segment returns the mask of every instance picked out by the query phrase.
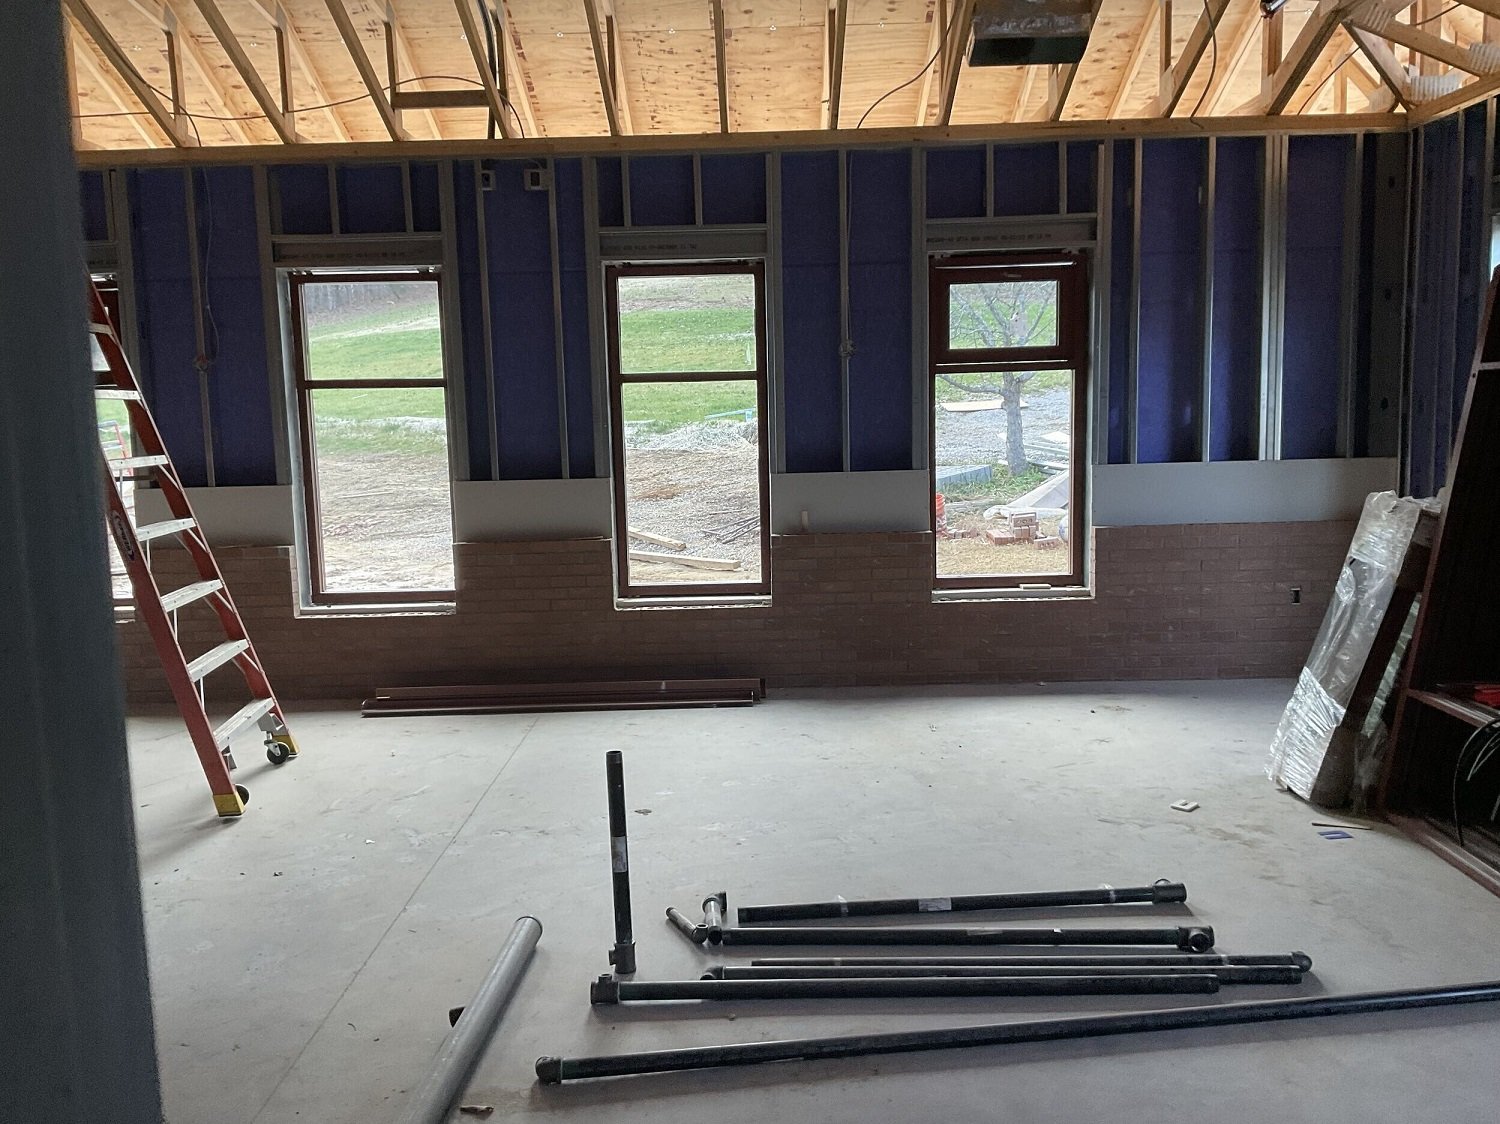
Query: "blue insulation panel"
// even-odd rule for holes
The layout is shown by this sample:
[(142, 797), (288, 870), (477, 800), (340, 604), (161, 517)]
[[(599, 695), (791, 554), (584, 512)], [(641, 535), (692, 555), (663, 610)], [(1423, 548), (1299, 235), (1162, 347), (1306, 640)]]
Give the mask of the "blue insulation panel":
[(1022, 216), (1060, 213), (1061, 209), (1059, 147), (1053, 143), (1034, 144), (996, 145), (994, 149), (994, 215), (999, 216)]
[(559, 256), (562, 267), (561, 286), (565, 379), (567, 403), (568, 468), (571, 478), (585, 478), (595, 476), (592, 353), (590, 344), (588, 290), (585, 268), (585, 241), (582, 185), (583, 169), (581, 160), (567, 159), (554, 162), (554, 171), (559, 218)]
[(943, 148), (926, 150), (926, 212), (929, 219), (985, 217), (986, 152), (984, 148)]
[(216, 484), (222, 487), (276, 484), (275, 439), (265, 325), (253, 175), (249, 168), (211, 168), (194, 171), (206, 291), (205, 312)]
[(483, 323), (483, 302), (477, 220), (477, 169), (474, 162), (456, 162), (452, 170), (458, 267), (457, 278), (463, 371), (466, 396), (465, 410), (470, 480), (491, 480), (489, 417), (493, 392), (487, 377)]
[(1071, 213), (1094, 213), (1097, 208), (1097, 166), (1099, 147), (1097, 141), (1067, 143), (1067, 210)]
[(690, 155), (630, 157), (629, 168), (632, 224), (637, 226), (678, 225), (692, 225), (696, 222), (693, 161)]
[(1130, 400), (1129, 374), (1135, 337), (1132, 296), (1133, 259), (1132, 201), (1135, 193), (1134, 176), (1135, 142), (1112, 142), (1112, 198), (1105, 203), (1111, 210), (1110, 233), (1111, 240), (1109, 289), (1110, 325), (1108, 380), (1108, 417), (1101, 422), (1108, 427), (1108, 464), (1120, 464), (1129, 462), (1128, 445), (1132, 407)]
[(622, 175), (622, 160), (616, 157), (598, 158), (594, 161), (597, 187), (598, 225), (606, 228), (624, 226)]
[(110, 239), (109, 211), (105, 173), (98, 171), (82, 171), (80, 175), (80, 192), (83, 226), (83, 236), (86, 241), (102, 242)]
[(1261, 328), (1260, 228), (1262, 139), (1248, 138), (1222, 138), (1217, 141), (1215, 205), (1213, 220), (1212, 390), (1210, 436), (1210, 460), (1245, 460), (1257, 457)]
[(1345, 198), (1347, 177), (1354, 150), (1352, 137), (1332, 135), (1291, 137), (1288, 152), (1287, 194), (1292, 203), (1287, 209), (1285, 303), (1283, 339), (1282, 456), (1286, 459), (1330, 457), (1338, 454), (1338, 431), (1342, 392), (1342, 306), (1344, 299)]
[(198, 379), (194, 364), (197, 353), (192, 308), (194, 303), (186, 213), (187, 174), (178, 169), (136, 171), (128, 174), (140, 348), (140, 378), (159, 429), (183, 481), (191, 487), (207, 483)]
[(850, 468), (855, 471), (906, 469), (912, 466), (912, 391), (911, 158), (908, 150), (849, 152), (848, 157), (849, 192), (851, 336), (856, 347), (850, 362)]
[(1463, 159), (1457, 251), (1455, 332), (1449, 438), (1438, 450), (1437, 478), (1445, 482), (1448, 456), (1460, 424), (1477, 342), (1480, 319), (1489, 278), (1490, 222), (1484, 212), (1486, 108), (1482, 103), (1465, 111), (1463, 115)]
[(402, 167), (398, 165), (360, 165), (339, 166), (336, 173), (337, 178), (341, 231), (352, 234), (399, 233), (406, 231), (405, 196)]
[(523, 173), (527, 165), (522, 161), (495, 161), (495, 190), (483, 194), (488, 239), (493, 333), (496, 368), (500, 474), (502, 479), (554, 479), (561, 474), (548, 193), (524, 189)]
[(1447, 317), (1451, 315), (1442, 298), (1444, 261), (1451, 238), (1448, 221), (1456, 191), (1458, 129), (1456, 119), (1448, 118), (1425, 126), (1416, 132), (1416, 208), (1414, 217), (1417, 263), (1411, 295), (1411, 377), (1408, 406), (1408, 488), (1414, 496), (1434, 495), (1441, 481), (1436, 471), (1437, 425), (1441, 412), (1440, 372)]
[(701, 160), (703, 222), (710, 225), (729, 224), (760, 224), (766, 222), (766, 159), (761, 153), (725, 155), (704, 155)]
[(441, 209), (439, 187), (439, 174), (437, 164), (410, 164), (410, 176), (412, 203), (413, 231), (424, 233), (436, 233), (441, 231)]
[(1197, 460), (1199, 419), (1202, 399), (1203, 246), (1201, 232), (1201, 193), (1206, 177), (1207, 142), (1195, 139), (1144, 141), (1141, 202), (1140, 302), (1138, 355), (1137, 456), (1140, 463), (1170, 463)]
[(326, 165), (298, 164), (270, 168), (270, 179), (279, 219), (277, 228), (280, 233), (295, 235), (326, 235), (333, 231), (329, 185), (330, 170)]
[(789, 153), (781, 157), (785, 437), (786, 467), (789, 472), (839, 471), (842, 467), (842, 419), (840, 371), (838, 156), (835, 152)]

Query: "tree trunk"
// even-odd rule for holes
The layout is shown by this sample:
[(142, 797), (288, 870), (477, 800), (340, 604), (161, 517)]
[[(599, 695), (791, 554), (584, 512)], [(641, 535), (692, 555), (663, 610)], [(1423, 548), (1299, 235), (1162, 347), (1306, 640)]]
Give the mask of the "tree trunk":
[(1014, 374), (1003, 375), (1002, 394), (1006, 416), (1006, 450), (1007, 468), (1013, 478), (1024, 475), (1028, 469), (1029, 463), (1024, 449), (1021, 392), (1023, 380)]

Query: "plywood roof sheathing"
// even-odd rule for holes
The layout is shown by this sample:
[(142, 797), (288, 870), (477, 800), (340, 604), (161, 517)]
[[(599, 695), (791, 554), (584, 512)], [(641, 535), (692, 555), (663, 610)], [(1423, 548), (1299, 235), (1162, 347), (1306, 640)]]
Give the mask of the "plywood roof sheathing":
[(611, 137), (622, 133), (617, 91), (614, 85), (614, 76), (611, 70), (607, 44), (601, 26), (601, 21), (593, 0), (581, 0), (586, 16), (600, 93)]
[(1162, 9), (1152, 0), (1148, 1), (1140, 28), (1117, 86), (1106, 111), (1106, 116), (1112, 118), (1120, 116), (1132, 87), (1141, 71), (1153, 41), (1153, 32), (1162, 16)]
[(1211, 42), (1214, 38), (1228, 8), (1230, 0), (1205, 0), (1202, 13), (1198, 17), (1179, 57), (1161, 71), (1158, 116), (1169, 116), (1175, 111)]
[(1237, 76), (1243, 73), (1245, 61), (1258, 37), (1263, 20), (1257, 0), (1252, 0), (1243, 6), (1239, 26), (1226, 46), (1221, 44), (1219, 48), (1219, 67), (1208, 82), (1206, 90), (1201, 94), (1202, 110), (1211, 116), (1218, 113), (1227, 92)]
[(973, 12), (975, 0), (959, 0), (954, 19), (953, 33), (947, 45), (943, 75), (943, 86), (940, 96), (939, 108), (935, 123), (940, 126), (946, 126), (950, 122), (962, 70), (968, 69), (964, 66), (972, 33)]
[(300, 139), (246, 53), (237, 36), (218, 4), (218, 0), (193, 0), (198, 9), (211, 28), (219, 43), (282, 142), (288, 144), (298, 143)]
[[(380, 81), (379, 77), (362, 44), (342, 0), (326, 0), (328, 10), (375, 108), (392, 141), (408, 139), (408, 135), (402, 126), (398, 112), (392, 106)], [(201, 4), (212, 0), (196, 0)]]
[[(157, 135), (153, 134), (120, 79), (97, 56), (83, 29), (76, 24), (70, 13), (66, 25), (77, 78), (80, 83), (79, 96), (80, 113), (79, 120), (80, 129), (118, 134), (124, 131), (133, 132), (148, 147), (156, 147), (160, 142)], [(110, 117), (88, 117), (81, 114), (85, 93), (98, 95), (114, 108)], [(90, 147), (103, 148), (98, 142), (89, 141)], [(90, 84), (87, 90), (81, 84), (85, 82)]]
[(197, 142), (184, 125), (161, 100), (156, 92), (130, 61), (127, 53), (114, 38), (85, 0), (64, 0), (68, 10), (79, 27), (102, 53), (134, 97), (176, 147), (191, 147)]
[(1266, 82), (1261, 97), (1260, 111), (1272, 115), (1282, 113), (1338, 28), (1343, 12), (1341, 0), (1319, 0), (1318, 5), (1303, 25), (1287, 54)]
[[(517, 135), (505, 106), (494, 75), (489, 68), (489, 62), (486, 52), (486, 34), (479, 22), (480, 16), (471, 0), (454, 0), (456, 12), (488, 107), (491, 119), (495, 121), (503, 137), (511, 138)], [(483, 18), (489, 20), (487, 10)], [(340, 0), (328, 0), (330, 4)]]
[[(316, 66), (309, 54), (295, 21), (280, 3), (272, 11), (259, 0), (247, 0), (250, 6), (271, 24), (279, 27), (286, 41), (288, 52), (308, 91), (310, 105), (321, 107), (316, 111), (337, 140), (348, 141), (352, 138), (339, 112), (338, 107), (328, 104), (336, 100), (328, 91)], [(194, 50), (199, 59), (204, 58), (194, 39)]]

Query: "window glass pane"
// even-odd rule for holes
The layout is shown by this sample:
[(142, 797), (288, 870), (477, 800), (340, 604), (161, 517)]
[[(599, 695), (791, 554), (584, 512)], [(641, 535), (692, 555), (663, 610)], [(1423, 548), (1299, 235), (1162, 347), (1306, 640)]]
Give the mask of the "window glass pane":
[(949, 289), (948, 345), (954, 349), (975, 349), (1056, 347), (1058, 343), (1058, 284), (1056, 280), (1014, 281), (953, 284)]
[(757, 368), (754, 277), (750, 274), (695, 274), (671, 276), (624, 276), (618, 278), (619, 340), (621, 369), (626, 375), (683, 372), (753, 371)]
[(324, 587), (329, 593), (452, 589), (454, 584), (450, 487), (443, 388), (380, 388), (313, 390), (311, 408), (316, 467), (317, 524), (323, 560)]
[(1072, 570), (1068, 545), (1071, 455), (1073, 440), (1073, 375), (1066, 371), (939, 374), (934, 379), (935, 468), (937, 525), (937, 572), (939, 577), (1061, 575)]
[[(105, 456), (109, 459), (118, 459), (133, 455), (133, 444), (127, 407), (122, 400), (96, 400), (98, 436)], [(131, 583), (112, 534), (106, 536), (113, 599), (117, 602), (127, 603), (134, 597)], [(135, 481), (127, 477), (119, 482), (124, 505), (133, 524), (137, 523), (135, 507)], [(95, 373), (108, 369), (100, 350), (94, 364)], [(95, 341), (94, 347), (98, 352), (98, 345)]]
[(712, 383), (629, 383), (621, 386), (626, 520), (630, 533), (627, 584), (636, 585), (760, 582), (762, 539), (757, 394), (754, 382)]
[(309, 379), (433, 379), (442, 377), (438, 295), (436, 281), (359, 281), (302, 284), (300, 294), (307, 337)]

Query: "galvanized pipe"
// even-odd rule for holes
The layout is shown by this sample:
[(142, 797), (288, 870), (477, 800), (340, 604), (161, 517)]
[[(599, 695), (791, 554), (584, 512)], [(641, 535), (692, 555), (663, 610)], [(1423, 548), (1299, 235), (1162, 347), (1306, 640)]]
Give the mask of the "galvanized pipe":
[(627, 814), (624, 789), (622, 753), (616, 749), (606, 752), (606, 761), (615, 941), (608, 958), (618, 973), (631, 974), (637, 969), (631, 910), (627, 831)]
[(726, 946), (793, 945), (1164, 945), (1201, 953), (1214, 947), (1213, 929), (1206, 926), (1155, 928), (1111, 928), (1089, 929), (968, 927), (950, 926), (880, 926), (810, 927), (727, 927), (722, 930), (721, 943)]
[(427, 1075), (410, 1096), (399, 1124), (439, 1124), (446, 1120), (453, 1103), (466, 1084), (506, 1005), (521, 979), (542, 931), (541, 923), (529, 915), (517, 919), (490, 972), (472, 1001), (464, 1009), (435, 1057)]
[(878, 899), (738, 907), (737, 919), (740, 925), (785, 921), (892, 915), (962, 912), (1092, 905), (1182, 903), (1188, 898), (1184, 884), (1160, 880), (1148, 886), (942, 897)]
[(812, 979), (956, 977), (961, 978), (1046, 978), (1140, 976), (1214, 975), (1221, 984), (1260, 984), (1295, 985), (1302, 982), (1303, 973), (1296, 967), (1184, 965), (1142, 966), (976, 966), (928, 964), (899, 966), (792, 966), (718, 965), (705, 972), (702, 979)]
[(694, 923), (674, 907), (667, 907), (666, 916), (669, 922), (688, 939), (694, 943), (700, 945), (704, 944), (707, 939), (707, 929), (705, 925)]
[(1461, 985), (1237, 1003), (1056, 1019), (835, 1037), (758, 1042), (569, 1059), (547, 1056), (538, 1059), (535, 1068), (540, 1083), (551, 1084), (572, 1080), (799, 1060), (849, 1057), (1060, 1040), (1358, 1014), (1500, 1001), (1500, 979)]
[(967, 978), (933, 977), (822, 979), (705, 979), (681, 981), (624, 982), (611, 975), (600, 976), (590, 987), (590, 1002), (595, 1005), (610, 1005), (624, 1002), (698, 1000), (826, 1000), (876, 998), (1154, 994), (1211, 994), (1219, 989), (1219, 979), (1211, 973), (1172, 975), (1009, 977), (994, 976)]
[(716, 944), (721, 943), (724, 917), (727, 907), (727, 895), (724, 891), (718, 894), (707, 898), (703, 900), (704, 918), (704, 925), (708, 942)]
[(1297, 951), (1286, 954), (1148, 953), (1129, 953), (976, 955), (970, 956), (936, 953), (925, 956), (776, 957), (756, 958), (749, 961), (752, 966), (928, 966), (932, 965), (1077, 967), (1128, 966), (1151, 967), (1178, 965), (1203, 967), (1207, 970), (1220, 965), (1293, 967), (1304, 972), (1312, 969), (1312, 959), (1304, 952)]

